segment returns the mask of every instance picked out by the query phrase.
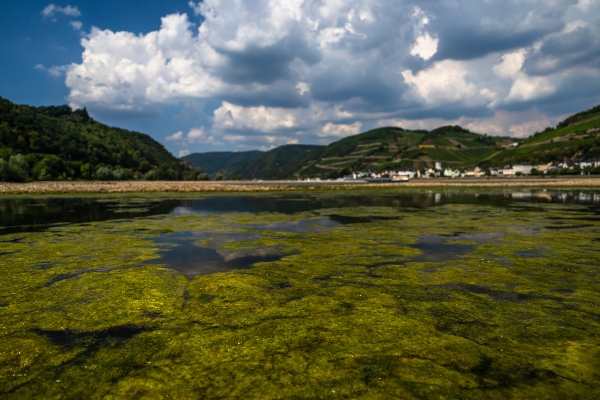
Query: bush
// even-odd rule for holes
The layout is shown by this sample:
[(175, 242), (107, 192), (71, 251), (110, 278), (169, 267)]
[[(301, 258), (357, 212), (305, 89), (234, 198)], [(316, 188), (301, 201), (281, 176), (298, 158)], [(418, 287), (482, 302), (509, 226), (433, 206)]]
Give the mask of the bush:
[(96, 178), (100, 180), (108, 180), (113, 179), (113, 172), (110, 168), (106, 167), (99, 167), (96, 171)]
[(121, 168), (116, 168), (112, 171), (113, 179), (118, 180), (122, 180), (126, 179), (125, 173), (123, 169)]
[(23, 182), (27, 180), (27, 174), (21, 169), (17, 166), (11, 164), (0, 158), (0, 181)]
[(158, 179), (158, 175), (156, 171), (152, 170), (151, 170), (144, 174), (144, 180), (156, 180)]
[(63, 172), (64, 166), (63, 160), (54, 155), (47, 155), (34, 165), (31, 175), (34, 180), (53, 180), (59, 178)]
[(215, 176), (215, 180), (218, 181), (220, 181), (224, 179), (223, 175), (219, 173)]

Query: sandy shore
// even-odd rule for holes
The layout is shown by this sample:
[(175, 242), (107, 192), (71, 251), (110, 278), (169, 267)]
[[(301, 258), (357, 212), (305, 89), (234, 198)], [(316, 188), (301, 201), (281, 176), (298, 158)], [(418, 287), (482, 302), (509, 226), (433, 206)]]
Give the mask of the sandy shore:
[(577, 177), (535, 178), (500, 178), (486, 179), (472, 178), (450, 179), (417, 179), (404, 183), (395, 183), (371, 184), (360, 181), (314, 181), (310, 182), (300, 181), (223, 181), (219, 182), (209, 181), (83, 181), (71, 182), (67, 181), (49, 182), (14, 183), (0, 182), (0, 194), (31, 194), (54, 193), (120, 193), (153, 192), (242, 192), (307, 190), (320, 189), (340, 190), (357, 188), (406, 187), (518, 187), (553, 187), (579, 187), (600, 188), (600, 177)]

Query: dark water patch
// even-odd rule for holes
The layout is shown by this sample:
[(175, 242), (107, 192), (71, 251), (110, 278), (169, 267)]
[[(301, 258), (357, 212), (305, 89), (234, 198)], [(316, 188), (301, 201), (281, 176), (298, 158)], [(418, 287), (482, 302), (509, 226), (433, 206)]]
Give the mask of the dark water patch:
[(541, 248), (537, 248), (539, 249), (518, 250), (513, 251), (513, 254), (523, 258), (529, 258), (531, 259), (536, 258), (540, 258), (545, 256), (545, 250)]
[(317, 283), (328, 282), (332, 281), (332, 277), (330, 276), (324, 276), (322, 277), (316, 277), (312, 278), (312, 282)]
[(76, 277), (86, 272), (80, 272), (78, 273), (68, 273), (52, 275), (46, 282), (45, 285), (47, 287), (53, 284), (61, 281), (64, 280)]
[[(242, 213), (258, 213), (265, 212), (291, 214), (333, 208), (362, 207), (389, 207), (409, 212), (453, 204), (510, 207), (524, 211), (546, 211), (541, 206), (549, 203), (566, 204), (584, 204), (589, 206), (586, 212), (600, 214), (600, 195), (595, 192), (580, 192), (561, 191), (551, 192), (538, 191), (512, 193), (506, 190), (457, 190), (444, 192), (422, 191), (377, 190), (369, 192), (339, 193), (333, 194), (326, 192), (240, 195), (205, 195), (175, 194), (168, 198), (148, 195), (132, 198), (120, 195), (32, 197), (16, 196), (0, 198), (0, 235), (21, 232), (43, 231), (58, 223), (86, 223), (119, 219), (126, 219), (168, 214), (237, 212)], [(382, 221), (381, 216), (366, 217), (371, 221), (351, 216), (339, 216), (339, 224)]]
[(148, 329), (142, 327), (130, 325), (125, 325), (109, 328), (101, 331), (89, 332), (82, 332), (71, 330), (53, 330), (33, 329), (34, 333), (44, 336), (53, 344), (67, 350), (72, 350), (77, 348), (95, 346), (98, 342), (117, 343), (121, 343), (129, 340)]
[(583, 217), (570, 217), (552, 216), (548, 216), (550, 217), (545, 217), (550, 220), (563, 221), (570, 221), (568, 220), (575, 221), (596, 222), (600, 222), (600, 217), (585, 216)]
[(66, 196), (29, 198), (19, 196), (0, 199), (0, 235), (5, 234), (23, 232), (35, 232), (44, 231), (58, 224), (73, 223), (87, 223), (91, 222), (133, 218), (164, 214), (171, 212), (182, 201), (170, 199), (155, 200), (148, 197), (142, 202), (131, 199), (126, 199), (115, 197), (78, 197)]
[(363, 223), (370, 223), (379, 221), (383, 221), (400, 220), (404, 217), (380, 216), (353, 216), (334, 214), (332, 214), (328, 217), (339, 224), (344, 225)]
[(158, 312), (152, 312), (145, 310), (142, 312), (142, 316), (153, 319), (157, 319), (162, 318), (164, 317), (162, 313)]
[(515, 292), (505, 292), (493, 290), (482, 286), (469, 284), (454, 284), (450, 283), (450, 284), (441, 285), (440, 288), (442, 288), (454, 291), (455, 290), (461, 290), (477, 294), (484, 294), (489, 296), (495, 299), (502, 300), (511, 301), (515, 302), (528, 300), (534, 297), (528, 294), (517, 293)]
[(16, 237), (18, 238), (7, 239), (1, 240), (0, 243), (19, 243), (21, 242), (26, 238), (22, 237)]
[(278, 289), (276, 290), (286, 289), (292, 287), (292, 285), (289, 281), (286, 281), (282, 282), (271, 285), (271, 289)]
[(307, 220), (283, 222), (268, 224), (251, 225), (250, 229), (265, 230), (273, 232), (307, 233), (316, 233), (325, 231), (321, 228), (341, 226), (341, 224), (328, 218), (325, 218), (317, 220)]
[(508, 207), (506, 207), (510, 210), (516, 212), (529, 212), (544, 213), (548, 210), (542, 207), (528, 206), (516, 205), (512, 205)]
[(574, 289), (559, 287), (557, 288), (550, 289), (550, 291), (558, 293), (565, 295), (569, 295), (574, 293), (575, 291)]
[[(254, 264), (261, 262), (270, 262), (279, 260), (287, 255), (273, 248), (260, 249), (250, 252), (239, 252), (226, 249), (198, 246), (194, 244), (194, 240), (210, 238), (213, 234), (204, 232), (183, 231), (165, 235), (152, 239), (156, 242), (175, 245), (160, 251), (160, 258), (152, 260), (147, 263), (156, 264), (165, 264), (169, 268), (174, 269), (188, 277), (213, 273), (252, 268)], [(218, 234), (213, 241), (215, 245), (245, 240), (259, 239), (260, 234), (252, 233), (240, 233), (236, 234)]]
[(458, 259), (463, 255), (474, 249), (475, 245), (457, 244), (448, 244), (444, 242), (457, 238), (443, 235), (422, 235), (417, 243), (409, 245), (407, 246), (418, 249), (423, 253), (409, 260), (413, 262), (437, 262)]
[(58, 263), (50, 262), (39, 262), (37, 263), (32, 265), (31, 268), (38, 270), (47, 270), (52, 268), (59, 264)]
[(591, 227), (594, 225), (588, 224), (576, 224), (572, 225), (562, 224), (556, 224), (558, 225), (545, 226), (544, 228), (552, 230), (556, 230), (575, 229), (579, 229), (584, 228)]

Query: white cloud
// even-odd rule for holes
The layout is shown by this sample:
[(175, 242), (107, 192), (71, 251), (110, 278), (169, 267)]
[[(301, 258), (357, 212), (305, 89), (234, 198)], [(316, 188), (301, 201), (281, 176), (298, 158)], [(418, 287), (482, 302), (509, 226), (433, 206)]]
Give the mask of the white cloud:
[(218, 131), (239, 130), (252, 130), (260, 132), (273, 132), (285, 129), (293, 129), (299, 127), (300, 123), (296, 110), (291, 109), (266, 107), (262, 106), (256, 107), (248, 107), (238, 106), (224, 101), (221, 106), (214, 111), (213, 124), (213, 129)]
[(80, 21), (70, 21), (70, 25), (76, 30), (78, 31), (82, 29), (83, 23)]
[(179, 150), (178, 155), (179, 159), (180, 158), (184, 157), (190, 154), (190, 151), (187, 149), (181, 149), (183, 150)]
[(495, 136), (506, 136), (522, 138), (527, 137), (550, 126), (554, 126), (559, 121), (567, 116), (559, 116), (552, 118), (547, 117), (545, 114), (535, 109), (528, 110), (508, 111), (499, 111), (490, 117), (478, 118), (461, 117), (456, 119), (428, 118), (416, 120), (412, 120), (399, 118), (395, 119), (384, 119), (377, 122), (376, 126), (380, 127), (389, 126), (394, 126), (401, 127), (405, 129), (420, 129), (431, 130), (446, 125), (459, 125), (473, 132)]
[[(562, 46), (570, 49), (571, 41), (549, 41), (569, 35), (578, 40), (593, 37), (597, 30), (596, 1), (583, 0), (576, 5), (570, 0), (515, 2), (509, 7), (494, 1), (474, 3), (463, 0), (444, 2), (405, 0), (390, 3), (380, 0), (257, 0), (252, 2), (205, 0), (188, 2), (190, 14), (202, 16), (191, 23), (186, 14), (172, 14), (162, 18), (160, 29), (142, 34), (93, 28), (82, 39), (83, 52), (81, 62), (45, 71), (59, 75), (65, 71), (71, 105), (107, 112), (136, 113), (189, 102), (220, 104), (204, 130), (171, 141), (227, 142), (242, 146), (259, 146), (290, 141), (321, 141), (350, 134), (377, 121), (418, 119), (446, 121), (461, 119), (472, 126), (505, 108), (543, 98), (547, 104), (569, 104), (559, 96), (561, 90), (568, 91), (564, 78), (581, 75), (584, 67), (577, 64), (584, 57), (577, 53), (573, 62), (565, 66), (561, 57)], [(76, 7), (50, 4), (43, 13), (47, 18), (62, 13), (74, 17), (81, 15)], [(485, 124), (492, 131), (504, 131), (528, 121), (510, 122)], [(539, 68), (547, 72), (533, 71), (529, 65), (535, 54)], [(587, 68), (597, 71), (591, 48)], [(76, 30), (83, 28), (75, 21), (70, 22)]]
[(362, 122), (356, 122), (352, 124), (335, 124), (328, 122), (317, 135), (321, 137), (328, 137), (341, 138), (353, 135), (360, 133), (362, 126)]
[(417, 38), (415, 43), (410, 52), (411, 55), (419, 56), (425, 60), (429, 60), (437, 51), (439, 40), (436, 38), (431, 37), (427, 32)]
[(167, 136), (165, 140), (168, 141), (179, 141), (183, 139), (183, 132), (181, 131), (179, 131), (169, 136)]
[(493, 70), (496, 75), (502, 78), (512, 78), (516, 76), (521, 70), (525, 60), (526, 53), (526, 49), (519, 49), (518, 51), (502, 55), (501, 62), (493, 67)]
[(515, 80), (506, 99), (508, 101), (525, 101), (538, 98), (542, 98), (554, 93), (556, 86), (556, 80), (548, 77), (530, 77), (525, 74), (520, 74)]
[(37, 70), (45, 71), (46, 72), (50, 75), (54, 77), (59, 77), (65, 74), (68, 70), (68, 66), (53, 66), (48, 68), (46, 67), (42, 64), (36, 64), (34, 68)]
[(52, 3), (43, 8), (42, 15), (49, 18), (54, 17), (58, 13), (73, 17), (77, 17), (81, 16), (81, 13), (78, 8), (79, 7), (68, 5), (64, 7), (58, 6)]
[(187, 137), (187, 143), (206, 144), (219, 144), (214, 137), (210, 135), (205, 132), (204, 127), (194, 128), (189, 131)]
[(187, 146), (195, 144), (199, 144), (222, 145), (223, 143), (216, 140), (214, 136), (209, 134), (205, 130), (202, 126), (198, 128), (193, 128), (188, 131), (187, 135), (180, 131), (166, 137), (165, 140), (168, 141), (176, 142), (180, 145), (188, 147)]
[(433, 64), (431, 68), (421, 71), (415, 75), (409, 70), (402, 71), (402, 75), (407, 83), (411, 85), (424, 100), (428, 104), (433, 105), (462, 103), (467, 106), (487, 105), (493, 101), (496, 94), (489, 89), (476, 84), (470, 80), (471, 76), (471, 72), (470, 65), (466, 62), (448, 60), (444, 60)]

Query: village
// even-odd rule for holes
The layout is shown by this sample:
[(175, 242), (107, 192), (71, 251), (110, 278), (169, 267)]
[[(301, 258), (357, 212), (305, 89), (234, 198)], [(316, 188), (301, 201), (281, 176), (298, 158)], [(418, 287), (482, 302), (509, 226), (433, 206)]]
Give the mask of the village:
[(433, 178), (498, 177), (513, 177), (535, 175), (581, 175), (600, 174), (600, 159), (594, 159), (592, 160), (572, 160), (560, 162), (556, 161), (543, 164), (533, 164), (526, 162), (500, 167), (481, 168), (477, 166), (464, 169), (458, 169), (449, 167), (443, 168), (441, 161), (436, 161), (433, 168), (429, 167), (421, 170), (409, 168), (396, 170), (389, 170), (380, 172), (370, 171), (360, 171), (344, 176), (339, 180), (358, 180), (379, 179), (402, 180), (420, 178), (428, 179)]

